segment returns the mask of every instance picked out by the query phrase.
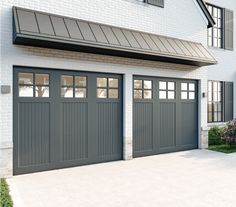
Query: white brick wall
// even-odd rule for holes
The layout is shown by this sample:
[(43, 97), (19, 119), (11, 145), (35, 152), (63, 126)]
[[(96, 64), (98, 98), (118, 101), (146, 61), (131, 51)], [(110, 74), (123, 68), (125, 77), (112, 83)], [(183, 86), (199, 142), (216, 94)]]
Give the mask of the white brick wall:
[[(124, 27), (165, 35), (201, 42), (206, 46), (206, 38), (207, 32), (206, 27), (207, 23), (200, 10), (194, 0), (166, 0), (165, 9), (145, 4), (138, 0), (60, 0), (49, 0), (45, 1), (35, 0), (1, 0), (0, 5), (0, 40), (1, 44), (0, 67), (0, 84), (12, 85), (12, 73), (14, 65), (75, 70), (98, 71), (124, 74), (124, 86), (125, 90), (124, 97), (124, 120), (125, 158), (129, 159), (133, 149), (128, 145), (132, 146), (132, 75), (145, 75), (196, 79), (200, 80), (200, 92), (206, 92), (207, 88), (207, 68), (198, 68), (187, 66), (139, 60), (96, 55), (74, 52), (56, 50), (22, 46), (17, 46), (12, 44), (12, 6), (18, 6), (83, 19)], [(0, 123), (0, 143), (11, 143), (13, 139), (12, 134), (12, 116), (13, 118), (12, 110), (13, 100), (12, 93), (7, 95), (0, 94), (0, 112), (1, 116)], [(200, 113), (200, 127), (207, 127), (207, 106), (206, 99), (202, 99), (199, 109)], [(7, 159), (11, 161), (12, 157), (0, 157), (0, 159)], [(0, 163), (0, 173), (3, 167)], [(200, 138), (200, 145), (202, 143)]]

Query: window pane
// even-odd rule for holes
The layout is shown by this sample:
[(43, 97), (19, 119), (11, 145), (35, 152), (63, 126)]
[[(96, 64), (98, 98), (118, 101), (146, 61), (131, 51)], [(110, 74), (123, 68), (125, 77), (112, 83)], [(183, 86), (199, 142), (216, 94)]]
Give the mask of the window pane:
[(217, 92), (218, 88), (218, 82), (213, 82), (213, 91)]
[(97, 98), (107, 98), (107, 89), (97, 89)]
[(61, 87), (61, 97), (69, 98), (73, 98), (73, 87)]
[(187, 83), (181, 83), (181, 90), (186, 91), (189, 89), (187, 88), (187, 86), (188, 88)]
[(213, 101), (216, 102), (218, 101), (217, 93), (218, 94), (217, 92), (213, 92)]
[(181, 99), (186, 100), (187, 98), (187, 92), (181, 92)]
[(212, 103), (208, 103), (208, 112), (212, 112)]
[(168, 82), (168, 90), (175, 90), (175, 82)]
[(68, 76), (62, 75), (61, 78), (61, 85), (66, 86), (73, 86), (73, 76)]
[(218, 121), (222, 121), (222, 113), (220, 112), (218, 112)]
[(212, 43), (212, 37), (208, 37), (208, 44), (210, 47), (213, 46)]
[(75, 97), (78, 98), (86, 98), (87, 95), (86, 92), (87, 91), (86, 88), (75, 88)]
[(142, 89), (142, 80), (134, 80), (134, 88), (137, 89)]
[(213, 121), (212, 118), (212, 113), (208, 113), (208, 122), (212, 122)]
[(49, 87), (40, 86), (36, 86), (35, 89), (35, 96), (38, 97), (49, 97)]
[(49, 85), (49, 75), (47, 74), (36, 74), (35, 77), (35, 84), (38, 85)]
[(214, 122), (218, 122), (218, 113), (216, 111), (213, 116), (214, 116), (213, 119), (214, 117)]
[(210, 80), (208, 83), (208, 91), (212, 91), (212, 82)]
[(213, 46), (216, 47), (217, 47), (218, 41), (217, 37), (216, 39), (215, 37), (213, 40)]
[(33, 84), (33, 74), (31, 73), (19, 73), (18, 78), (19, 78), (18, 82), (20, 83), (18, 84)]
[(75, 79), (75, 86), (78, 87), (86, 87), (87, 85), (87, 78), (84, 76), (76, 76)]
[(221, 43), (222, 45), (221, 40), (221, 39), (218, 39), (218, 47), (221, 48)]
[(97, 87), (107, 87), (107, 78), (97, 78)]
[(160, 81), (159, 84), (159, 89), (162, 90), (166, 90), (167, 88), (167, 83), (162, 81)]
[(144, 99), (152, 99), (152, 91), (150, 90), (144, 90)]
[(212, 28), (209, 28), (208, 31), (208, 36), (212, 37)]
[(215, 7), (213, 7), (213, 16), (216, 17), (217, 17), (218, 13), (218, 9)]
[(109, 98), (118, 98), (118, 89), (109, 89)]
[(142, 90), (134, 90), (134, 98), (137, 99), (142, 99)]
[(195, 91), (195, 84), (194, 83), (190, 83), (189, 86), (189, 90), (191, 91)]
[(221, 9), (218, 9), (218, 18), (221, 18)]
[(218, 82), (218, 90), (220, 93), (221, 89), (221, 82)]
[(109, 78), (109, 87), (116, 88), (118, 88), (118, 79), (113, 78)]
[(173, 91), (168, 91), (168, 99), (175, 99), (175, 92)]
[(219, 91), (218, 96), (218, 101), (221, 101), (221, 93)]
[(33, 86), (19, 86), (19, 97), (33, 97)]
[(194, 100), (195, 98), (195, 92), (189, 92), (189, 98), (190, 100)]
[(218, 29), (218, 38), (221, 38), (221, 29)]
[(166, 91), (159, 91), (159, 98), (162, 99), (166, 99), (167, 97)]
[(222, 105), (220, 101), (218, 104), (217, 102), (217, 111), (220, 112), (222, 111)]
[(216, 28), (214, 28), (213, 31), (213, 36), (216, 37), (217, 37), (218, 33), (218, 29)]
[(149, 81), (145, 80), (144, 83), (144, 89), (152, 89), (152, 81)]
[(217, 103), (213, 103), (212, 106), (213, 104), (213, 112), (218, 112), (218, 107)]
[(107, 87), (107, 78), (97, 78), (97, 87)]
[(212, 92), (209, 92), (208, 95), (208, 101), (212, 101)]

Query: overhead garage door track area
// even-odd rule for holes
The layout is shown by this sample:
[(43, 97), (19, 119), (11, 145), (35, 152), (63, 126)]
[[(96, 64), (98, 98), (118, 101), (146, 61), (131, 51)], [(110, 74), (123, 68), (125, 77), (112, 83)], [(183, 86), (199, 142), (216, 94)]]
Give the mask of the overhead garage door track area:
[(66, 71), (22, 68), (14, 68), (14, 174), (19, 174), (60, 168), (102, 162), (122, 159), (122, 100), (122, 76), (120, 75)]
[(134, 144), (134, 157), (138, 157), (143, 156), (185, 150), (193, 149), (198, 147), (198, 86), (197, 81), (176, 79), (158, 78), (136, 76), (133, 83), (134, 105), (134, 118), (133, 116), (134, 124), (133, 134)]

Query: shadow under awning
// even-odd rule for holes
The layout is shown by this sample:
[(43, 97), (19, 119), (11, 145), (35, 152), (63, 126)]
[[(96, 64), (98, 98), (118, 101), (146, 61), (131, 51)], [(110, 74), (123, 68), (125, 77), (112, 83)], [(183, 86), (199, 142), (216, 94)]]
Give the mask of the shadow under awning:
[(209, 52), (202, 44), (198, 43), (174, 38), (153, 34), (122, 28), (67, 17), (21, 8), (13, 7), (13, 44), (35, 46), (41, 47), (83, 52), (116, 56), (140, 59), (166, 62), (198, 66), (204, 66), (218, 63)]

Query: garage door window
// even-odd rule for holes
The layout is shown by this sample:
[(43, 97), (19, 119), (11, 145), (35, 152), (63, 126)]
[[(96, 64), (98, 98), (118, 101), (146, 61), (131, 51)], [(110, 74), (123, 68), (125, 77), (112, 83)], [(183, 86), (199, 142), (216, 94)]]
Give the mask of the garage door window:
[(87, 96), (87, 77), (83, 76), (74, 76), (62, 75), (61, 78), (61, 97), (68, 98), (86, 98)]
[(35, 96), (38, 97), (49, 97), (49, 75), (47, 74), (35, 74)]
[(119, 83), (117, 78), (110, 78), (102, 77), (98, 77), (97, 80), (97, 98), (103, 98), (118, 99), (118, 93)]
[(19, 97), (49, 97), (49, 76), (48, 74), (44, 74), (24, 73), (19, 73), (18, 76), (18, 91)]
[(167, 99), (171, 100), (175, 99), (175, 82), (171, 82), (161, 81), (159, 83), (159, 99)]
[(152, 81), (150, 80), (134, 80), (134, 99), (152, 99)]
[(181, 99), (184, 100), (195, 100), (195, 84), (193, 83), (181, 83)]

